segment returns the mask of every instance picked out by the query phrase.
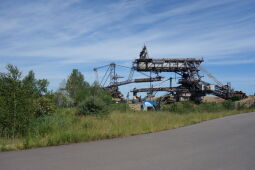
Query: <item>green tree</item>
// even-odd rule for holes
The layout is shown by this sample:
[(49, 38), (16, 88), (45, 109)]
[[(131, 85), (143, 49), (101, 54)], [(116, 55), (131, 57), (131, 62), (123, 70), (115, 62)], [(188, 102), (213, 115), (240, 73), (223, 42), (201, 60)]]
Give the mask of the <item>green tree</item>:
[(18, 68), (12, 65), (7, 65), (7, 73), (1, 73), (0, 76), (0, 94), (1, 98), (0, 109), (1, 107), (0, 114), (0, 121), (1, 132), (8, 136), (10, 135), (14, 137), (17, 134), (21, 134), (25, 133), (28, 123), (30, 118), (33, 117), (33, 103), (31, 97), (30, 99), (30, 94), (27, 93), (23, 85), (21, 78), (21, 73), (18, 69)]
[(49, 84), (49, 83), (46, 79), (38, 80), (35, 78), (35, 75), (33, 71), (29, 71), (28, 75), (24, 77), (24, 79), (22, 81), (23, 84), (25, 89), (27, 90), (27, 93), (34, 97), (39, 97), (44, 95), (48, 92), (47, 87)]
[[(0, 136), (13, 137), (16, 135), (25, 135), (29, 127), (30, 120), (34, 118), (36, 113), (38, 102), (43, 103), (39, 98), (43, 97), (47, 92), (48, 81), (44, 79), (42, 80), (36, 80), (33, 72), (31, 70), (28, 74), (23, 80), (21, 77), (21, 73), (16, 66), (11, 65), (7, 65), (6, 70), (7, 68), (7, 73), (0, 73)], [(48, 108), (48, 100), (39, 106), (43, 107)], [(49, 111), (45, 109), (41, 108), (47, 111)]]
[(74, 103), (72, 99), (68, 94), (68, 93), (66, 89), (66, 81), (64, 80), (62, 81), (61, 81), (59, 89), (54, 93), (53, 98), (54, 103), (59, 107), (71, 107), (75, 104)]
[(90, 96), (97, 97), (101, 98), (106, 104), (111, 104), (112, 102), (112, 100), (111, 93), (107, 90), (100, 87), (96, 84), (93, 84), (93, 86), (91, 86), (90, 91)]
[(79, 115), (93, 115), (109, 113), (109, 108), (106, 104), (101, 98), (97, 97), (95, 97), (91, 96), (87, 98), (82, 102), (78, 105), (76, 114)]
[(86, 98), (89, 94), (89, 83), (85, 81), (84, 76), (81, 72), (78, 71), (78, 69), (73, 69), (71, 74), (68, 78), (66, 85), (66, 89), (70, 96), (74, 101), (75, 106), (76, 105)]

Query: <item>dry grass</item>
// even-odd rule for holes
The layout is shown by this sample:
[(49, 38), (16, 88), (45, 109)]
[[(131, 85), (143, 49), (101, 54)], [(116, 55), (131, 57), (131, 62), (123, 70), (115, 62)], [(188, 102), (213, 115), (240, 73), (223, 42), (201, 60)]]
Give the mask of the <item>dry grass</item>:
[(240, 106), (250, 107), (254, 105), (255, 105), (255, 96), (248, 96), (248, 97), (242, 100), (238, 101), (235, 102), (235, 105), (237, 106), (240, 105), (238, 106), (242, 105)]
[(238, 114), (246, 110), (240, 111), (235, 110), (233, 111), (224, 111), (216, 113), (191, 113), (181, 114), (159, 111), (161, 112), (136, 112), (132, 111), (124, 112), (119, 112), (115, 111), (109, 115), (99, 116), (94, 116), (78, 117), (74, 115), (74, 109), (63, 109), (54, 114), (34, 123), (34, 127), (29, 136), (15, 139), (0, 139), (0, 147), (1, 151), (13, 150), (31, 148), (45, 146), (57, 145), (80, 142), (83, 141), (89, 141), (133, 135), (147, 133), (169, 129), (171, 129), (189, 125), (196, 123), (230, 115)]

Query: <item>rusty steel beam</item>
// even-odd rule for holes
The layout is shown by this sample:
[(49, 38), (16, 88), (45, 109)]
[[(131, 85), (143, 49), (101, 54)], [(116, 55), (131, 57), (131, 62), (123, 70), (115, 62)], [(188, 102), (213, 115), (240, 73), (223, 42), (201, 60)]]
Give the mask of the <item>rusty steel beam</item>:
[(144, 78), (134, 79), (134, 83), (138, 83), (149, 82), (162, 81), (163, 79), (163, 77), (157, 76), (159, 77), (149, 78)]
[(109, 88), (116, 87), (128, 84), (134, 83), (138, 83), (151, 82), (162, 81), (163, 79), (163, 77), (159, 76), (151, 78), (143, 78), (128, 80), (120, 82), (116, 82), (115, 84), (107, 86), (106, 88)]
[(178, 87), (159, 87), (157, 88), (141, 88), (137, 89), (135, 88), (130, 92), (136, 93), (143, 92), (158, 91), (174, 92), (178, 92), (177, 91), (185, 93), (183, 92), (190, 92), (186, 89), (182, 89)]
[(148, 72), (152, 71), (153, 72), (181, 72), (196, 71), (199, 69), (198, 68), (203, 61), (203, 59), (187, 58), (169, 58), (157, 59), (147, 58), (143, 59), (139, 58), (140, 59), (136, 59), (133, 63), (133, 66), (134, 70), (139, 71)]

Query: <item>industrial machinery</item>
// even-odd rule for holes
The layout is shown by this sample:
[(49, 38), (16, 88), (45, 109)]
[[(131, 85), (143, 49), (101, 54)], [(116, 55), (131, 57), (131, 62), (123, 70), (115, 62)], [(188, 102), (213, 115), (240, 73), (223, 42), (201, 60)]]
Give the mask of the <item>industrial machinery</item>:
[[(169, 92), (169, 95), (174, 97), (175, 101), (184, 101), (191, 100), (199, 103), (202, 101), (202, 97), (208, 94), (212, 94), (221, 98), (225, 99), (229, 99), (237, 95), (243, 94), (242, 97), (246, 95), (242, 92), (237, 92), (232, 89), (230, 83), (227, 83), (227, 85), (224, 85), (205, 69), (200, 65), (204, 61), (203, 59), (189, 58), (168, 58), (154, 59), (149, 57), (147, 50), (145, 45), (140, 54), (140, 58), (136, 59), (133, 63), (133, 69), (140, 72), (148, 72), (157, 74), (164, 72), (168, 72), (168, 73), (172, 72), (177, 74), (181, 77), (178, 81), (179, 86), (173, 88), (171, 84), (172, 79), (169, 77), (170, 83), (170, 87), (154, 87), (135, 89), (132, 90), (134, 97), (140, 92), (145, 92), (153, 94), (153, 92), (162, 91)], [(203, 71), (209, 78), (213, 80), (216, 84), (211, 84), (202, 80), (203, 76), (200, 75), (200, 71)]]
[[(96, 75), (96, 84), (97, 84), (101, 87), (110, 91), (112, 95), (113, 98), (118, 99), (116, 98), (122, 99), (123, 97), (123, 96), (119, 90), (119, 86), (120, 86), (132, 83), (140, 83), (149, 82), (162, 81), (163, 79), (163, 77), (159, 76), (154, 77), (150, 77), (147, 75), (143, 73), (140, 73), (147, 77), (148, 78), (141, 78), (133, 79), (134, 71), (134, 69), (129, 67), (120, 65), (113, 63), (111, 63), (111, 64), (95, 68), (94, 67), (94, 71)], [(125, 68), (130, 69), (130, 72), (127, 80), (121, 81), (117, 81), (120, 79), (125, 77), (123, 77), (119, 76), (116, 71), (117, 66), (118, 67), (122, 67)], [(101, 80), (100, 82), (98, 72), (99, 69), (103, 69), (106, 68), (106, 70)]]
[[(114, 63), (100, 67), (94, 69), (97, 78), (96, 82), (102, 87), (110, 91), (114, 98), (122, 98), (123, 96), (119, 91), (118, 87), (124, 85), (132, 83), (140, 83), (149, 82), (151, 87), (143, 88), (135, 88), (132, 90), (134, 98), (139, 98), (137, 95), (142, 92), (146, 92), (148, 97), (152, 97), (158, 92), (163, 91), (168, 93), (162, 97), (162, 100), (170, 99), (172, 102), (179, 101), (185, 101), (192, 100), (199, 104), (202, 100), (202, 97), (208, 94), (214, 95), (224, 99), (229, 99), (235, 96), (238, 96), (242, 98), (246, 96), (244, 92), (238, 91), (234, 91), (231, 87), (230, 82), (225, 85), (218, 80), (204, 68), (200, 65), (205, 61), (201, 58), (200, 59), (194, 58), (150, 58), (147, 49), (145, 45), (140, 53), (139, 58), (133, 61), (132, 67), (121, 66)], [(116, 72), (116, 66), (131, 69), (127, 80), (123, 81), (117, 81), (121, 78)], [(163, 76), (160, 76), (161, 73), (174, 73), (181, 77), (177, 81), (178, 86), (172, 88), (172, 76), (165, 80)], [(162, 82), (169, 81), (169, 86), (163, 87), (153, 87), (152, 83), (157, 81)], [(216, 83), (212, 84), (202, 80), (203, 77), (200, 73), (201, 71), (207, 75), (211, 79)], [(97, 70), (107, 68), (105, 73), (103, 77), (99, 83)], [(133, 79), (134, 72), (142, 73), (146, 78)]]

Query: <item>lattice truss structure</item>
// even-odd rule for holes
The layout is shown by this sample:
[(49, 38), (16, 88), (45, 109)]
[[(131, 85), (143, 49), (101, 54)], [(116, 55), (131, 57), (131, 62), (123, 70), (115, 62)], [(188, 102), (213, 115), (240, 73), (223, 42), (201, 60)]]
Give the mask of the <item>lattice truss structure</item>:
[[(164, 58), (158, 59), (150, 58), (147, 49), (145, 45), (140, 54), (139, 58), (134, 60), (131, 68), (124, 66), (118, 65), (114, 63), (104, 66), (93, 69), (96, 73), (97, 78), (97, 82), (100, 86), (105, 88), (111, 91), (114, 97), (120, 97), (118, 87), (124, 85), (132, 83), (141, 83), (146, 82), (150, 83), (150, 88), (141, 88), (137, 89), (135, 88), (130, 92), (133, 92), (133, 96), (137, 96), (138, 93), (145, 92), (147, 93), (147, 96), (153, 96), (156, 92), (161, 91), (168, 92), (166, 96), (171, 96), (174, 101), (181, 101), (192, 100), (196, 102), (201, 102), (203, 96), (208, 94), (212, 94), (225, 99), (228, 99), (238, 94), (241, 97), (245, 97), (245, 93), (241, 92), (237, 92), (232, 89), (230, 83), (224, 85), (211, 74), (207, 70), (201, 66), (204, 60), (195, 58)], [(130, 72), (127, 80), (123, 81), (118, 81), (118, 79), (123, 77), (118, 76), (116, 72), (116, 67), (122, 67), (129, 68)], [(177, 73), (180, 77), (178, 80), (178, 86), (172, 88), (172, 76), (165, 80), (163, 80), (163, 76), (159, 75), (162, 73)], [(168, 81), (169, 80), (170, 82), (168, 87), (153, 87), (151, 82), (160, 81)], [(108, 68), (100, 82), (98, 79), (97, 70), (105, 67)], [(203, 76), (200, 75), (200, 70), (204, 73), (211, 79), (216, 83), (214, 84), (209, 83), (202, 80)], [(133, 79), (134, 71), (142, 74), (147, 78)], [(152, 78), (152, 73), (157, 76)]]

